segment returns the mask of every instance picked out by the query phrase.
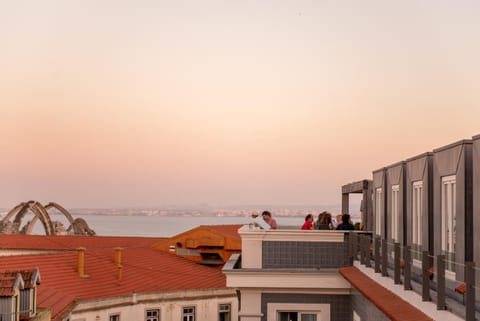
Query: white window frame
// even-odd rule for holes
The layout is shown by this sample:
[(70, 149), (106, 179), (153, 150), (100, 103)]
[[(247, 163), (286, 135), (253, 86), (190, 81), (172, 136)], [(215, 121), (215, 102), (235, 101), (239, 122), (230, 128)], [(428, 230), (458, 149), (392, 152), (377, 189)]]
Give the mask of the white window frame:
[(423, 223), (422, 225), (423, 213), (423, 181), (417, 181), (412, 183), (412, 243), (421, 246), (422, 244), (422, 229)]
[(418, 266), (420, 266), (421, 261), (415, 258), (421, 257), (417, 252), (421, 251), (423, 242), (422, 241), (423, 233), (422, 229), (424, 225), (423, 222), (423, 202), (424, 194), (423, 185), (423, 181), (416, 181), (412, 183), (412, 242), (413, 248), (417, 251), (414, 255), (413, 262)]
[[(441, 245), (443, 252), (453, 255), (453, 260), (456, 246), (456, 175), (451, 175), (442, 177), (441, 182), (441, 218), (442, 222)], [(453, 278), (455, 277), (455, 269), (453, 264), (446, 262), (446, 277)], [(451, 262), (452, 258), (447, 255), (446, 259)]]
[(383, 223), (382, 216), (382, 198), (383, 194), (382, 192), (382, 188), (376, 188), (375, 193), (375, 231), (378, 236), (382, 235), (382, 221)]
[[(194, 306), (185, 306), (183, 307), (182, 308), (182, 321), (195, 321), (196, 319), (196, 307)], [(192, 309), (192, 312), (185, 312), (185, 309)]]
[[(158, 308), (149, 308), (145, 310), (145, 321), (161, 321), (161, 310)], [(155, 312), (157, 313), (157, 317), (147, 315), (151, 312)]]
[(302, 313), (317, 314), (317, 321), (331, 321), (330, 310), (330, 304), (318, 304), (296, 303), (267, 303), (267, 321), (278, 321), (278, 316), (279, 312), (295, 312)]
[[(232, 307), (231, 303), (220, 303), (218, 306), (218, 317), (219, 321), (221, 319), (220, 317), (222, 313), (227, 313), (228, 317), (227, 321), (231, 321), (232, 319)], [(224, 307), (228, 307), (228, 309), (224, 309)]]
[(392, 239), (395, 243), (399, 241), (399, 211), (398, 207), (399, 203), (399, 194), (400, 186), (398, 185), (393, 185), (391, 188), (391, 194), (392, 198), (391, 203), (391, 233)]

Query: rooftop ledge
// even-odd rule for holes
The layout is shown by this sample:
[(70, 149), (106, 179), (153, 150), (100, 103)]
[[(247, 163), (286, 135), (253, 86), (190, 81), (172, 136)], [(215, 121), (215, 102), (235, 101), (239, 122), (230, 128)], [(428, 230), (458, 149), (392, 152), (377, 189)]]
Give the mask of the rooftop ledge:
[(319, 242), (344, 242), (346, 233), (371, 234), (371, 232), (363, 231), (347, 231), (325, 230), (302, 230), (298, 227), (288, 226), (281, 226), (280, 228), (267, 230), (261, 229), (250, 224), (242, 226), (238, 231), (243, 241), (246, 239), (268, 241), (296, 241)]

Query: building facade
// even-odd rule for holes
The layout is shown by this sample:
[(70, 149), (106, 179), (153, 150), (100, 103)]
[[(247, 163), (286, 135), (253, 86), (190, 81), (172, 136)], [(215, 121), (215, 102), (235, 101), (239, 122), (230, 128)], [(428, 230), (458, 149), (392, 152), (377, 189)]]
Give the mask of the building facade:
[(225, 321), (236, 321), (238, 308), (236, 293), (230, 289), (207, 289), (203, 290), (173, 291), (172, 292), (164, 291), (155, 293), (134, 293), (130, 295), (91, 300), (81, 300), (68, 315), (68, 320), (73, 321), (127, 321), (134, 320), (157, 321), (177, 320), (198, 321), (208, 321), (212, 320)]
[(465, 262), (473, 260), (473, 227), (472, 154), (472, 140), (463, 140), (434, 150), (433, 175), (433, 206), (434, 216), (433, 220), (434, 228), (434, 254), (445, 254), (446, 261), (447, 279), (463, 281), (463, 266)]
[(405, 167), (406, 171), (405, 185), (406, 193), (405, 197), (406, 201), (406, 225), (405, 223), (406, 244), (412, 247), (412, 256), (416, 266), (420, 266), (421, 252), (426, 251), (433, 256), (433, 153), (428, 152), (408, 159), (407, 158)]

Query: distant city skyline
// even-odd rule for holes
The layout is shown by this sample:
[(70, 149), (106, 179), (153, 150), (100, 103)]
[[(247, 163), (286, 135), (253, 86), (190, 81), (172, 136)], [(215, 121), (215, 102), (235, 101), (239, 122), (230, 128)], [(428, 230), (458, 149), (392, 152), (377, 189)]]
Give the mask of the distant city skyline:
[(23, 201), (57, 202), (68, 208), (112, 208), (207, 204), (218, 206), (249, 204), (341, 204), (341, 185), (371, 177), (374, 170), (480, 133), (480, 59), (480, 9), (480, 2), (467, 0), (451, 1), (382, 1), (378, 0), (272, 1), (93, 1), (1, 1), (0, 4), (0, 133), (0, 208), (10, 208)]

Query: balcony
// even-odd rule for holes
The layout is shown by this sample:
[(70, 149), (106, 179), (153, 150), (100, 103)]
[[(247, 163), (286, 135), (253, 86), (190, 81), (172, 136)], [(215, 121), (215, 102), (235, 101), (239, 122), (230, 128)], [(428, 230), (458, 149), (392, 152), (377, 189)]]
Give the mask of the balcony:
[[(419, 304), (406, 300), (405, 307), (396, 312), (391, 309), (400, 306), (394, 302), (409, 296), (422, 297), (410, 291), (393, 294), (377, 278), (383, 278), (405, 286), (421, 293), (422, 285), (417, 282), (418, 278), (412, 274), (412, 258), (408, 256), (408, 249), (401, 251), (398, 244), (394, 245), (378, 242), (372, 242), (372, 233), (362, 231), (306, 231), (295, 228), (282, 227), (276, 230), (263, 230), (250, 226), (243, 226), (239, 231), (242, 241), (242, 255), (233, 255), (222, 270), (227, 275), (227, 286), (239, 290), (241, 306), (239, 314), (241, 321), (276, 321), (281, 319), (285, 313), (300, 315), (312, 312), (317, 319), (334, 321), (341, 320), (368, 320), (370, 315), (377, 315), (382, 320), (400, 320), (407, 315), (424, 317), (416, 320), (463, 320), (445, 309), (447, 304), (442, 303), (442, 263), (441, 258), (431, 281), (431, 266), (425, 263), (425, 274), (429, 282), (426, 286), (429, 293), (437, 293), (428, 297), (438, 302), (440, 311), (425, 316)], [(360, 285), (349, 277), (356, 274), (363, 277), (354, 277), (356, 281), (368, 279), (373, 286)], [(367, 292), (373, 292), (381, 300), (376, 300)], [(467, 306), (460, 303), (455, 306), (465, 310)], [(396, 298), (379, 304), (386, 297)], [(434, 307), (433, 302), (420, 302)], [(428, 258), (425, 262), (438, 261)], [(399, 257), (402, 252), (405, 256)], [(291, 312), (293, 306), (296, 310)]]

